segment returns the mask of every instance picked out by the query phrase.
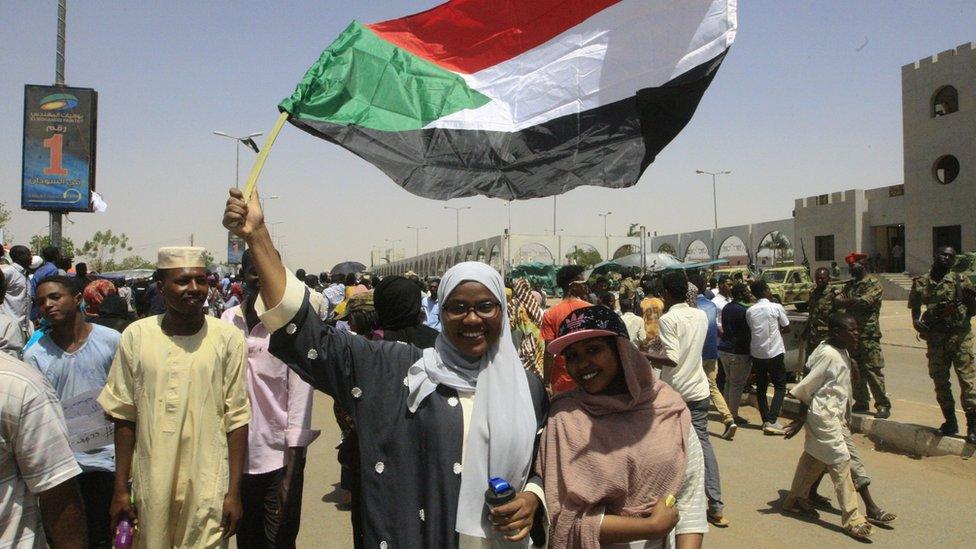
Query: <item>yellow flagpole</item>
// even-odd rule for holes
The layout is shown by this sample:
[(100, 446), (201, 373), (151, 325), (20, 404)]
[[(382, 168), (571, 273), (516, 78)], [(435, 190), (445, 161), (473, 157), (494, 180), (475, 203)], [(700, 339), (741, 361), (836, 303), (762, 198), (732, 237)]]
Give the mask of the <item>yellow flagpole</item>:
[(243, 190), (243, 201), (247, 203), (256, 186), (257, 180), (262, 170), (268, 155), (277, 137), (289, 116), (289, 112), (282, 112), (273, 127), (263, 145), (251, 170)]

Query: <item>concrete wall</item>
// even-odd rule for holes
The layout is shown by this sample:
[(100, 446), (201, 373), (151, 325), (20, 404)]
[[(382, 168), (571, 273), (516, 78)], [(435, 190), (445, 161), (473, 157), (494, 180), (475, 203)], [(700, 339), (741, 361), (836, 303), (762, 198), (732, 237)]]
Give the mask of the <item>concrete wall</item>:
[(676, 234), (664, 235), (651, 237), (649, 240), (649, 250), (656, 253), (660, 250), (661, 246), (667, 244), (674, 250), (676, 256), (679, 256), (683, 252), (680, 249), (680, 234)]
[(734, 236), (741, 240), (744, 250), (738, 250), (733, 254), (747, 256), (744, 260), (746, 265), (755, 257), (755, 253), (750, 244), (751, 234), (750, 225), (741, 225), (732, 227), (724, 227), (714, 231), (715, 250), (713, 255), (717, 260), (723, 257), (718, 257), (721, 253), (723, 243)]
[(677, 249), (678, 253), (678, 258), (684, 260), (688, 252), (689, 246), (696, 241), (703, 242), (708, 251), (708, 255), (713, 258), (716, 253), (712, 244), (712, 230), (701, 230), (697, 231), (687, 232), (681, 234), (680, 245)]
[(639, 247), (640, 237), (573, 235), (517, 235), (500, 235), (430, 252), (381, 265), (375, 265), (373, 271), (382, 276), (397, 274), (401, 275), (411, 270), (420, 276), (438, 276), (453, 265), (463, 261), (481, 261), (489, 264), (501, 272), (510, 267), (522, 246), (531, 246), (540, 250), (545, 250), (556, 264), (562, 265), (567, 263), (565, 255), (575, 246), (595, 249), (603, 260), (609, 248), (611, 254), (622, 246), (631, 245)]
[[(750, 226), (750, 248), (754, 259), (760, 250), (759, 248), (764, 238), (772, 232), (780, 232), (787, 238), (794, 250), (794, 263), (799, 263), (802, 259), (800, 243), (796, 236), (795, 225), (794, 218), (777, 220), (757, 223)], [(763, 267), (759, 261), (755, 261), (758, 266)]]
[(904, 224), (906, 220), (906, 203), (904, 195), (897, 196), (891, 196), (892, 190), (902, 186), (902, 193), (904, 185), (892, 186), (866, 190), (865, 195), (867, 201), (866, 224), (871, 227), (875, 227)]
[[(976, 250), (976, 129), (976, 43), (968, 43), (902, 67), (905, 202), (911, 206), (906, 209), (906, 261), (909, 273), (924, 272), (932, 262), (933, 226), (961, 225), (963, 250)], [(945, 85), (954, 86), (958, 93), (958, 112), (934, 117), (932, 101), (936, 92)], [(941, 156), (954, 155), (960, 163), (960, 172), (955, 181), (946, 185), (939, 183), (934, 176), (934, 164)]]
[[(831, 193), (828, 198), (828, 204), (817, 204), (817, 197), (805, 197), (795, 201), (795, 213), (796, 239), (794, 246), (797, 251), (797, 260), (802, 262), (801, 239), (805, 248), (811, 269), (830, 266), (831, 261), (835, 261), (840, 265), (844, 265), (844, 256), (853, 251), (862, 251), (864, 236), (863, 217), (867, 203), (864, 197), (864, 191), (855, 189), (836, 193)], [(816, 253), (815, 237), (834, 235), (834, 255), (830, 260), (816, 261)]]

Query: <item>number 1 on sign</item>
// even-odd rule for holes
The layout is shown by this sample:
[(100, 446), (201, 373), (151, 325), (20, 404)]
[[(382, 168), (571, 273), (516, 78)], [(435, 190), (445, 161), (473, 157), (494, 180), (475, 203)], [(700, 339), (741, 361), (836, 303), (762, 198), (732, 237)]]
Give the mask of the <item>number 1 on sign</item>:
[(56, 133), (43, 141), (44, 148), (50, 148), (50, 159), (49, 166), (43, 169), (43, 174), (47, 175), (68, 176), (68, 171), (62, 165), (63, 134)]

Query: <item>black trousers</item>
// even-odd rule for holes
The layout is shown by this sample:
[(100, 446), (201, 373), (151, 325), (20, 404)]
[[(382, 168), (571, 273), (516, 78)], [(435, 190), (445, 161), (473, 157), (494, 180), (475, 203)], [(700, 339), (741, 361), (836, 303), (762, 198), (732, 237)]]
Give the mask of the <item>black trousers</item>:
[[(760, 359), (753, 357), (753, 371), (756, 377), (758, 407), (764, 422), (773, 423), (777, 422), (786, 391), (787, 374), (785, 370), (784, 353), (769, 359)], [(771, 404), (767, 404), (767, 389), (771, 380), (774, 388), (774, 394)]]
[(89, 544), (90, 548), (111, 548), (114, 536), (110, 529), (109, 510), (114, 492), (114, 473), (101, 471), (82, 472), (77, 478), (85, 510)]
[(242, 478), (241, 493), (243, 509), (243, 516), (236, 535), (237, 546), (241, 549), (253, 549), (294, 548), (299, 529), (305, 461), (302, 459), (296, 462), (288, 498), (288, 508), (279, 513), (279, 490), (285, 477), (285, 468), (259, 474), (244, 474)]

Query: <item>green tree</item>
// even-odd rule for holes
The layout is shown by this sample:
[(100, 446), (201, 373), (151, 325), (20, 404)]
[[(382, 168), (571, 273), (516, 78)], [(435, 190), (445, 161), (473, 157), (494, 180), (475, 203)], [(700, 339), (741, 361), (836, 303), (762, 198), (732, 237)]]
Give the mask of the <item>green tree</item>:
[(641, 236), (639, 228), (639, 223), (630, 223), (626, 236), (631, 237), (639, 237)]
[(668, 243), (663, 243), (658, 249), (658, 253), (666, 253), (672, 255), (676, 255), (676, 250), (672, 245)]
[(124, 258), (108, 270), (121, 270), (144, 269), (155, 269), (155, 263), (152, 262), (140, 256), (133, 255)]
[[(0, 229), (5, 229), (8, 222), (9, 222), (12, 215), (11, 211), (7, 208), (6, 203), (0, 201)], [(10, 240), (11, 239), (10, 235), (5, 234), (5, 239)], [(1, 241), (0, 244), (4, 244)]]
[[(35, 254), (39, 255), (42, 249), (52, 244), (49, 236), (34, 235), (30, 241), (30, 248)], [(72, 240), (67, 237), (62, 237), (62, 241), (61, 252), (63, 257), (75, 257), (76, 253), (76, 250)]]
[(773, 266), (777, 265), (780, 261), (793, 260), (793, 251), (792, 246), (788, 238), (779, 231), (774, 231), (768, 235), (764, 239), (759, 248), (770, 250), (773, 254)]
[(588, 268), (595, 265), (601, 261), (601, 255), (595, 250), (576, 247), (571, 251), (565, 255), (566, 259), (572, 264), (581, 265)]
[(84, 243), (79, 251), (88, 259), (90, 269), (101, 272), (111, 270), (114, 265), (114, 254), (132, 250), (125, 233), (114, 234), (110, 228), (104, 231), (97, 231), (89, 240)]

